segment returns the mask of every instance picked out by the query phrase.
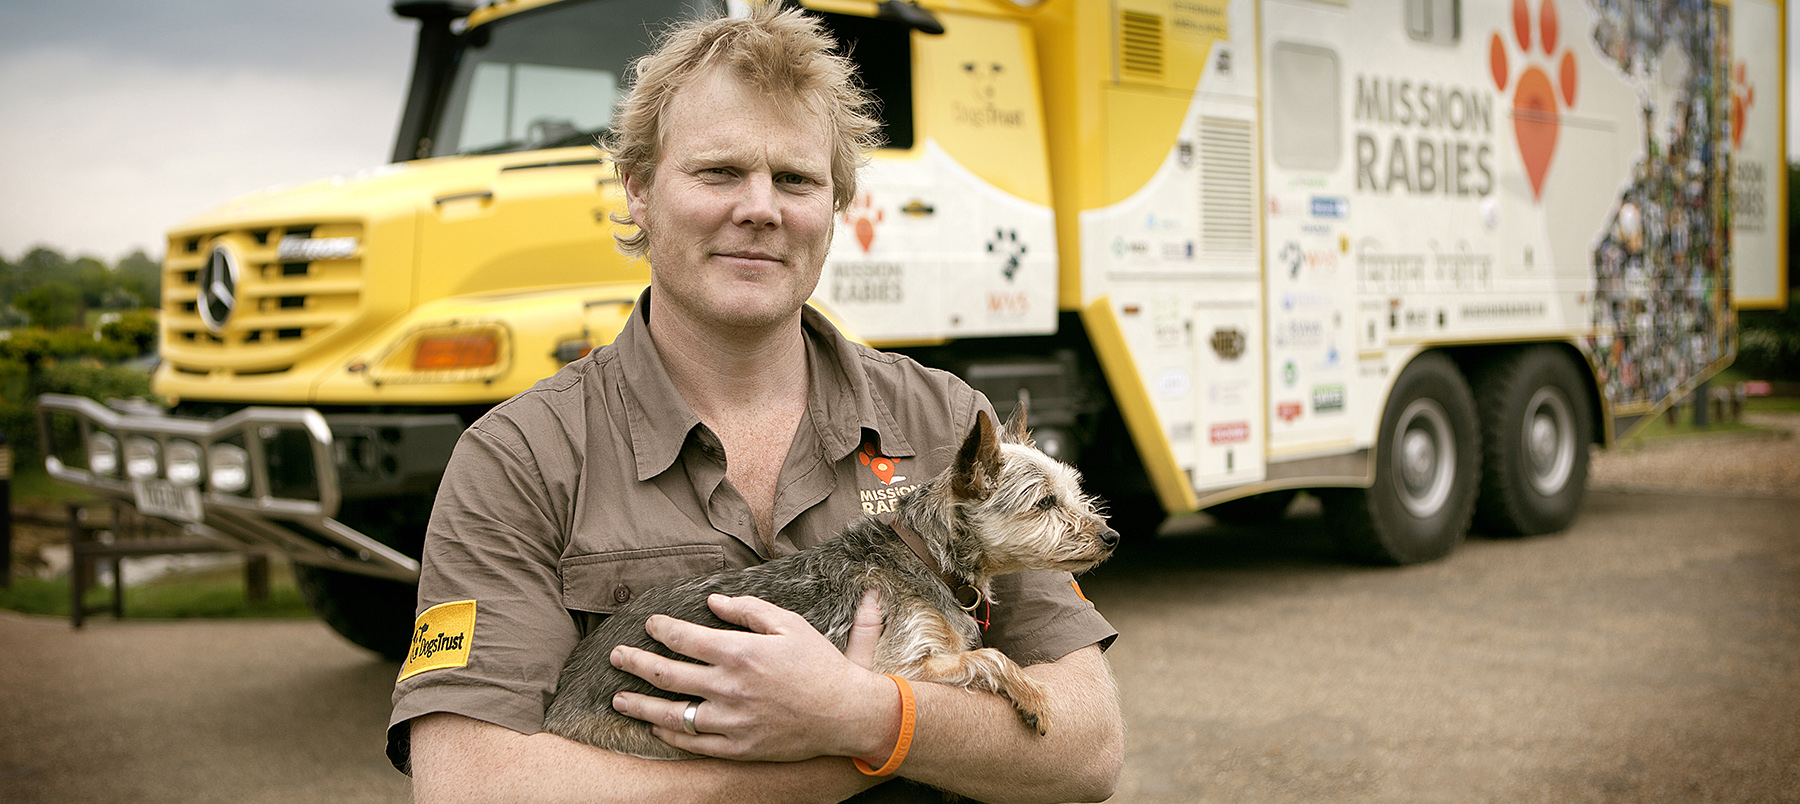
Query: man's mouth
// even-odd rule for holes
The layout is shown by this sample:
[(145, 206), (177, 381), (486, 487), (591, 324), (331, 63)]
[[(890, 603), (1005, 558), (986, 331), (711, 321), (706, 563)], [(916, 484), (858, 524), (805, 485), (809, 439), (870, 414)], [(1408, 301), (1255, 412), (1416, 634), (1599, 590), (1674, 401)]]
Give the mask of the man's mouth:
[(757, 250), (737, 250), (731, 251), (716, 252), (717, 256), (735, 259), (774, 262), (781, 262), (780, 258), (770, 253)]

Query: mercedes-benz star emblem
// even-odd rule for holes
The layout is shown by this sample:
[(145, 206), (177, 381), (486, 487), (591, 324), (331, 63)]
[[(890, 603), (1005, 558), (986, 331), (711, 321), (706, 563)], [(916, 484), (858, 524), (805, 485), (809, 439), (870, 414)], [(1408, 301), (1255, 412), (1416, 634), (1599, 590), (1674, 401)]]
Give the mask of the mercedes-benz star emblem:
[(235, 290), (240, 277), (240, 268), (236, 254), (226, 245), (221, 243), (214, 246), (206, 264), (199, 273), (199, 286), (198, 311), (203, 321), (210, 330), (217, 332), (222, 330), (235, 305)]

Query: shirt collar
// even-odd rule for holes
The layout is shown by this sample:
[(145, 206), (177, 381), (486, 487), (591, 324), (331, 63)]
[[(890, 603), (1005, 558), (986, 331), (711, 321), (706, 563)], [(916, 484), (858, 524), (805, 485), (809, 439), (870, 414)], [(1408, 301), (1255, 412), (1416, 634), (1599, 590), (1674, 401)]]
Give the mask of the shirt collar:
[(825, 455), (833, 461), (842, 460), (866, 442), (875, 443), (887, 457), (913, 457), (915, 452), (896, 422), (886, 400), (876, 393), (864, 369), (864, 348), (850, 341), (821, 313), (809, 305), (802, 308), (802, 322), (806, 332), (810, 380), (808, 408)]
[[(862, 348), (846, 339), (824, 315), (809, 306), (801, 308), (809, 373), (808, 413), (825, 457), (833, 461), (842, 460), (871, 438), (886, 457), (910, 457), (916, 455), (886, 403), (874, 390), (863, 368)], [(657, 476), (673, 465), (694, 429), (702, 423), (672, 383), (650, 337), (647, 320), (651, 291), (646, 287), (614, 344), (621, 370), (618, 396), (624, 401), (637, 477), (642, 481)]]

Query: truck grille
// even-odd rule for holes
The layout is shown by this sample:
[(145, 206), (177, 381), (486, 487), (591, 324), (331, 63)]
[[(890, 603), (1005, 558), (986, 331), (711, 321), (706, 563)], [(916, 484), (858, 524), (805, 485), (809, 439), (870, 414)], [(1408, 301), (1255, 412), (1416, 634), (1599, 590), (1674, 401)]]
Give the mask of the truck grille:
[[(164, 356), (178, 372), (197, 375), (225, 371), (240, 375), (277, 374), (288, 370), (308, 347), (352, 320), (360, 304), (362, 285), (362, 225), (355, 223), (298, 223), (276, 226), (181, 234), (171, 238), (163, 269)], [(281, 246), (283, 239), (356, 245), (320, 256), (320, 252), (291, 248), (283, 256)], [(221, 246), (231, 255), (227, 259), (214, 256)], [(225, 262), (235, 262), (230, 273), (221, 270)]]

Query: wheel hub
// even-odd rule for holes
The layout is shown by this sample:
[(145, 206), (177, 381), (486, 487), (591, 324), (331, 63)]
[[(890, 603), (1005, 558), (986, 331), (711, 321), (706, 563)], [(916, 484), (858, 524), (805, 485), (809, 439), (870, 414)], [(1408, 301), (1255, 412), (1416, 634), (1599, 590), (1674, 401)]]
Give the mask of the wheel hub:
[(1402, 413), (1396, 425), (1394, 442), (1398, 447), (1394, 455), (1394, 465), (1400, 500), (1407, 510), (1416, 517), (1425, 518), (1437, 514), (1449, 498), (1455, 475), (1455, 439), (1446, 413), (1439, 403), (1429, 398), (1413, 400)]
[(1538, 494), (1549, 496), (1559, 493), (1565, 488), (1571, 477), (1577, 447), (1574, 442), (1575, 427), (1570, 403), (1557, 387), (1547, 386), (1538, 390), (1525, 407), (1525, 424), (1523, 434), (1528, 481)]

